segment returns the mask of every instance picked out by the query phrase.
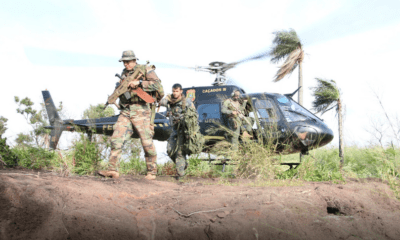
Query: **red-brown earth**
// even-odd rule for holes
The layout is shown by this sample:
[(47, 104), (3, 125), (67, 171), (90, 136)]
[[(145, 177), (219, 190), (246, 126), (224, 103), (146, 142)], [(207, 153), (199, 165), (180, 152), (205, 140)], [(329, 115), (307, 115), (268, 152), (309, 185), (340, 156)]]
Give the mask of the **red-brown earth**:
[(37, 172), (29, 170), (6, 169), (0, 171), (0, 239), (234, 239), (400, 239), (400, 204), (387, 184), (375, 179), (360, 181), (349, 179), (346, 184), (335, 184), (327, 182), (296, 182), (300, 186), (260, 187), (249, 187), (249, 181), (235, 181), (230, 184), (217, 184), (219, 179), (189, 179), (184, 182), (178, 182), (170, 177), (160, 177), (155, 181), (149, 181), (140, 176), (122, 176), (119, 181), (105, 180), (98, 177), (63, 177), (51, 172)]

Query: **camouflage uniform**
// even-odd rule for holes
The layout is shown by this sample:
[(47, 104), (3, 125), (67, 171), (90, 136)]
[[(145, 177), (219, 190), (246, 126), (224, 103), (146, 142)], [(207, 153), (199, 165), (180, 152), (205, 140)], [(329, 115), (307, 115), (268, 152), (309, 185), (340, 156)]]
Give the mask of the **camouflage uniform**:
[[(120, 115), (114, 127), (114, 131), (111, 140), (111, 153), (109, 161), (109, 170), (114, 170), (116, 172), (117, 164), (121, 156), (123, 143), (130, 138), (134, 129), (138, 134), (144, 150), (148, 174), (156, 175), (157, 171), (156, 163), (157, 157), (156, 149), (153, 143), (154, 127), (153, 123), (151, 122), (152, 114), (155, 114), (154, 109), (151, 105), (140, 98), (133, 92), (131, 92), (131, 97), (128, 101), (124, 95), (120, 95), (120, 102), (121, 110)], [(163, 88), (160, 81), (154, 71), (155, 67), (153, 66), (141, 65), (137, 64), (130, 72), (124, 69), (121, 75), (123, 79), (129, 76), (138, 68), (142, 68), (142, 72), (146, 74), (139, 79), (143, 82), (138, 86), (158, 100), (159, 101), (164, 95)]]
[(238, 149), (239, 136), (242, 129), (242, 132), (246, 131), (251, 133), (252, 132), (251, 127), (252, 129), (252, 125), (248, 124), (249, 118), (247, 118), (242, 114), (239, 113), (235, 115), (231, 113), (233, 113), (233, 111), (238, 111), (244, 114), (247, 101), (234, 101), (233, 98), (226, 99), (223, 103), (221, 111), (223, 114), (227, 115), (228, 119), (228, 127), (231, 131), (228, 135), (228, 140), (232, 143), (233, 147), (233, 151)]
[(160, 102), (161, 106), (164, 106), (168, 108), (169, 114), (170, 123), (173, 127), (173, 131), (170, 136), (168, 140), (167, 148), (167, 152), (169, 156), (176, 165), (177, 172), (179, 176), (184, 176), (187, 165), (186, 157), (187, 153), (183, 149), (185, 135), (181, 122), (185, 113), (185, 110), (189, 107), (195, 108), (191, 100), (182, 95), (181, 98), (175, 99), (173, 98), (172, 94), (165, 97)]

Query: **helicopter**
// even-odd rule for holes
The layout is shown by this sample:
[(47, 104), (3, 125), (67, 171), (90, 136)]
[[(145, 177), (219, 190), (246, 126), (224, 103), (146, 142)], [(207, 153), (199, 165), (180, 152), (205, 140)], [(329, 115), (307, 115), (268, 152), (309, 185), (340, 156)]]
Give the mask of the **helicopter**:
[[(243, 62), (263, 58), (267, 55), (263, 53), (237, 62), (227, 63), (215, 61), (206, 66), (189, 67), (197, 71), (205, 71), (215, 75), (215, 79), (210, 86), (195, 86), (183, 89), (183, 94), (192, 100), (198, 112), (200, 131), (205, 137), (205, 149), (217, 143), (226, 139), (226, 131), (221, 130), (211, 133), (208, 129), (217, 128), (222, 125), (227, 126), (227, 118), (221, 111), (223, 101), (231, 96), (234, 91), (240, 91), (240, 99), (247, 99), (246, 116), (258, 120), (252, 127), (254, 140), (258, 141), (256, 131), (269, 129), (272, 134), (263, 134), (261, 138), (274, 138), (278, 144), (275, 152), (281, 154), (300, 153), (300, 157), (307, 154), (309, 150), (321, 147), (331, 142), (334, 136), (332, 130), (318, 117), (291, 98), (299, 89), (289, 94), (267, 93), (247, 93), (240, 87), (234, 84), (229, 84), (230, 80), (225, 74), (227, 70), (231, 69)], [(93, 131), (97, 134), (112, 135), (113, 127), (117, 120), (119, 115), (103, 118), (76, 120), (70, 119), (62, 120), (59, 116), (49, 91), (42, 91), (50, 124), (46, 128), (51, 130), (50, 147), (55, 149), (63, 131), (84, 131), (90, 135)], [(166, 112), (157, 112), (154, 121), (154, 140), (167, 141), (172, 131), (172, 127), (168, 118)], [(300, 165), (298, 163), (285, 163), (291, 167)], [(132, 137), (138, 138), (137, 132), (133, 132)]]

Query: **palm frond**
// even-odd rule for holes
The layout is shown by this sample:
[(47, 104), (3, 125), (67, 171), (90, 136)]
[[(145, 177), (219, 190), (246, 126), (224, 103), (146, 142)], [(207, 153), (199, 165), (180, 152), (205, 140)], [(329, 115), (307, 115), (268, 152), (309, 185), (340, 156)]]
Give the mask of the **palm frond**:
[(312, 88), (313, 92), (313, 96), (315, 97), (314, 101), (312, 103), (312, 109), (316, 111), (316, 113), (318, 113), (322, 112), (322, 115), (323, 114), (328, 111), (335, 107), (336, 107), (336, 111), (338, 111), (337, 106), (338, 101), (340, 98), (340, 91), (336, 84), (337, 83), (333, 80), (325, 80), (318, 78), (316, 78), (317, 82), (317, 86)]
[(302, 45), (300, 40), (296, 32), (292, 29), (288, 30), (290, 31), (283, 30), (274, 32), (272, 33), (276, 35), (273, 41), (273, 45), (269, 53), (272, 57), (270, 62), (276, 63), (290, 55), (290, 54), (298, 48), (302, 48)]
[(297, 67), (298, 63), (302, 61), (304, 57), (304, 51), (300, 48), (298, 48), (293, 51), (290, 54), (287, 58), (282, 66), (280, 67), (279, 68), (278, 72), (277, 72), (273, 81), (276, 82), (284, 78), (287, 74), (291, 74), (295, 69)]

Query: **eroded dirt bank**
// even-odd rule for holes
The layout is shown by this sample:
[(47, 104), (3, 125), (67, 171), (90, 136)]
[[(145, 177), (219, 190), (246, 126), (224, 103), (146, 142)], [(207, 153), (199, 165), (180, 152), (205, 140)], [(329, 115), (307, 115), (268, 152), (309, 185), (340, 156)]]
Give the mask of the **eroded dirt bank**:
[[(178, 183), (166, 178), (161, 181), (147, 181), (141, 178), (129, 176), (123, 177), (119, 183), (109, 180), (105, 181), (94, 177), (60, 177), (50, 173), (15, 170), (0, 170), (0, 239), (349, 239), (400, 239), (400, 205), (387, 185), (376, 181), (361, 183), (351, 181), (344, 185), (325, 183), (306, 183), (302, 186), (290, 187), (256, 187), (209, 185), (205, 182)], [(210, 211), (184, 216), (199, 211)]]

